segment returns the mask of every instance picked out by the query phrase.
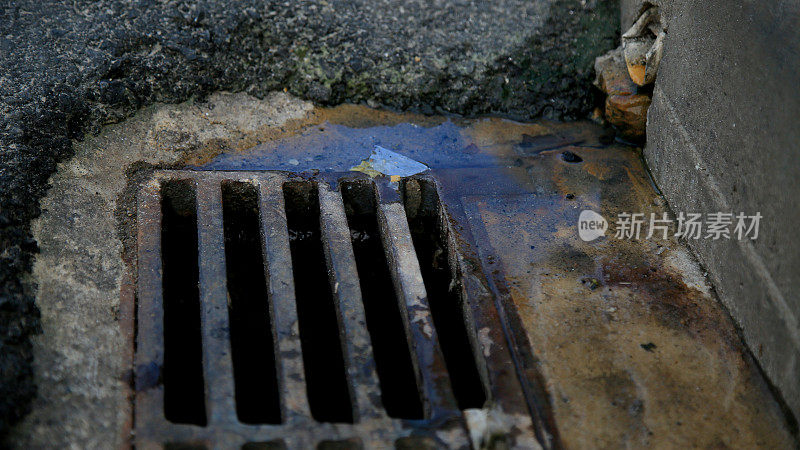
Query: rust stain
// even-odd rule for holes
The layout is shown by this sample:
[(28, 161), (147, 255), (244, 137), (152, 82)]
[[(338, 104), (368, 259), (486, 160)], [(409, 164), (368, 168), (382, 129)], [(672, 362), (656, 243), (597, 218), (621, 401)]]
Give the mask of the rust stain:
[(650, 314), (661, 325), (682, 332), (690, 334), (708, 345), (723, 345), (733, 352), (741, 354), (744, 350), (732, 325), (722, 309), (714, 303), (708, 301), (708, 295), (695, 288), (687, 286), (681, 279), (668, 268), (664, 267), (664, 261), (653, 258), (643, 258), (639, 255), (625, 255), (628, 257), (615, 257), (603, 256), (600, 260), (600, 279), (604, 285), (612, 289), (625, 289), (638, 296), (649, 310)]
[(345, 104), (330, 108), (317, 107), (311, 114), (315, 125), (326, 122), (357, 128), (367, 128), (381, 126), (391, 126), (403, 123), (411, 123), (425, 127), (432, 127), (443, 123), (449, 119), (442, 116), (429, 116), (408, 112), (396, 112), (385, 110), (377, 110), (362, 105)]
[(637, 64), (632, 64), (628, 63), (627, 66), (628, 72), (631, 78), (636, 84), (640, 86), (644, 85), (645, 75), (645, 65)]
[(525, 124), (503, 119), (495, 118), (488, 118), (474, 122), (471, 127), (465, 130), (464, 134), (470, 137), (475, 145), (479, 147), (490, 147), (498, 149), (505, 148), (505, 153), (509, 153), (509, 149), (514, 145), (522, 141), (524, 135), (537, 136), (549, 133), (551, 130), (543, 124)]
[(479, 223), (488, 232), (493, 258), (484, 258), (486, 266), (503, 266), (505, 287), (521, 320), (524, 332), (538, 356), (563, 444), (568, 448), (632, 446), (637, 447), (683, 447), (734, 446), (790, 448), (792, 439), (778, 405), (769, 400), (769, 390), (743, 345), (730, 318), (709, 291), (685, 282), (698, 268), (691, 263), (675, 266), (668, 258), (690, 261), (685, 250), (675, 239), (657, 242), (608, 239), (588, 243), (578, 240), (575, 225), (578, 210), (589, 207), (610, 218), (617, 212), (664, 212), (652, 200), (657, 197), (635, 152), (578, 149), (585, 163), (605, 166), (606, 180), (561, 162), (556, 151), (542, 156), (541, 164), (548, 164), (556, 192), (576, 192), (577, 198), (571, 201), (559, 195), (540, 197), (510, 196), (497, 201), (477, 200)]
[(598, 162), (590, 161), (583, 165), (586, 172), (600, 180), (606, 180), (609, 176), (611, 172), (611, 168), (609, 166), (597, 163)]
[(246, 131), (240, 130), (231, 137), (223, 138), (215, 138), (205, 141), (199, 146), (184, 154), (179, 162), (180, 166), (203, 165), (209, 163), (220, 154), (228, 152), (240, 152), (251, 148), (261, 143), (273, 141), (295, 135), (307, 128), (323, 123), (317, 114), (311, 112), (303, 119), (290, 119), (284, 124), (278, 127), (265, 125), (254, 131)]

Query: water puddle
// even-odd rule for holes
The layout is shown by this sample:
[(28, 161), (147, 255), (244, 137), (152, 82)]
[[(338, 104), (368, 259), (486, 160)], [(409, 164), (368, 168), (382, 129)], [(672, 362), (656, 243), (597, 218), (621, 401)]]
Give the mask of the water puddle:
[(300, 173), (345, 172), (376, 156), (382, 161), (394, 157), (404, 161), (386, 174), (405, 176), (425, 170), (414, 161), (432, 169), (464, 167), (498, 167), (517, 163), (514, 159), (535, 156), (540, 152), (578, 144), (599, 147), (604, 136), (601, 128), (589, 122), (566, 124), (551, 122), (525, 124), (499, 118), (469, 119), (424, 116), (375, 110), (362, 106), (345, 105), (329, 109), (317, 108), (304, 120), (293, 122), (267, 138), (264, 142), (245, 151), (232, 151), (215, 154), (210, 150), (187, 161), (189, 167), (201, 170), (281, 170)]

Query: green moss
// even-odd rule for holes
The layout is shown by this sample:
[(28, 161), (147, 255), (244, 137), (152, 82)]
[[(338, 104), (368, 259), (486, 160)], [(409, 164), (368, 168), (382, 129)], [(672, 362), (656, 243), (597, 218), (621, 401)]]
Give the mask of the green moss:
[(294, 52), (297, 57), (301, 59), (305, 58), (309, 50), (309, 48), (305, 46), (295, 48)]

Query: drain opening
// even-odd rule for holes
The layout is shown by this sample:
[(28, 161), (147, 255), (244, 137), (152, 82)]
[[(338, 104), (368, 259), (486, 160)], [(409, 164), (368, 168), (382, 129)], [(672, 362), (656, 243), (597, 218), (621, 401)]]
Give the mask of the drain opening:
[(384, 409), (390, 417), (413, 420), (424, 419), (424, 413), (408, 343), (398, 302), (381, 238), (376, 211), (377, 204), (374, 184), (367, 182), (350, 182), (340, 185), (351, 236), (366, 318), (367, 327), (372, 345)]
[(206, 414), (202, 360), (202, 347), (200, 314), (197, 217), (195, 191), (193, 185), (187, 180), (166, 181), (161, 185), (162, 209), (162, 271), (164, 338), (163, 384), (164, 388), (164, 413), (168, 421), (205, 426), (207, 422)]
[(317, 450), (359, 450), (363, 449), (363, 445), (362, 445), (360, 440), (356, 438), (341, 440), (325, 440), (320, 442), (316, 447)]
[(345, 371), (338, 317), (331, 289), (320, 230), (320, 210), (317, 184), (313, 182), (288, 182), (283, 185), (287, 221), (289, 232), (291, 256), (301, 343), (309, 404), (313, 419), (319, 422), (353, 423), (352, 405)]
[[(451, 255), (448, 232), (435, 184), (427, 180), (410, 179), (404, 183), (404, 201), (413, 242), (418, 257), (434, 325), (437, 331), (440, 346), (449, 374), (454, 395), (460, 409), (482, 408), (486, 400), (486, 394), (477, 365), (473, 348), (466, 324), (466, 313), (460, 287), (460, 276), (451, 260), (456, 255)], [(418, 204), (418, 209), (412, 208), (411, 203)]]
[(189, 443), (166, 443), (164, 446), (164, 450), (207, 450), (206, 445), (198, 443), (199, 444)]
[(276, 441), (258, 442), (252, 442), (246, 443), (242, 445), (241, 450), (284, 450), (288, 447), (281, 441), (277, 440)]
[(230, 332), (237, 418), (243, 423), (254, 424), (281, 424), (281, 414), (275, 355), (275, 349), (269, 305), (259, 216), (257, 187), (252, 184), (240, 182), (222, 182), (224, 240), (229, 308)]

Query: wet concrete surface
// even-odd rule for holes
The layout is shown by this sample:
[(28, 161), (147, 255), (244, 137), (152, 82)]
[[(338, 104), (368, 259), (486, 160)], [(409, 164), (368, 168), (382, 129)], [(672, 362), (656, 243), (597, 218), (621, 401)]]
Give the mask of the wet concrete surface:
[(576, 235), (578, 212), (588, 208), (610, 218), (628, 211), (662, 214), (663, 209), (635, 152), (625, 148), (573, 149), (584, 161), (570, 166), (555, 151), (543, 156), (536, 170), (541, 176), (529, 192), (487, 195), (479, 193), (460, 198), (463, 215), (477, 241), (481, 262), (492, 273), (496, 291), (516, 308), (516, 331), (529, 346), (534, 365), (543, 377), (560, 439), (566, 448), (607, 447), (706, 447), (791, 448), (794, 442), (781, 411), (727, 315), (712, 294), (700, 268), (685, 247), (673, 240), (628, 241), (607, 237), (587, 244)]
[[(441, 190), (448, 213), (460, 231), (465, 252), (474, 254), (489, 282), (489, 287), (506, 305), (507, 318), (522, 360), (528, 359), (545, 384), (548, 407), (562, 444), (569, 448), (602, 447), (733, 447), (790, 448), (796, 443), (791, 427), (724, 308), (719, 304), (702, 270), (686, 247), (673, 238), (658, 236), (636, 240), (614, 238), (614, 220), (620, 212), (638, 212), (660, 216), (668, 211), (644, 167), (638, 149), (610, 144), (602, 128), (590, 123), (550, 123), (522, 124), (500, 119), (446, 120), (396, 115), (387, 126), (354, 121), (334, 110), (323, 123), (302, 130), (298, 135), (263, 144), (245, 152), (220, 155), (199, 168), (233, 170), (271, 169), (304, 172), (311, 176), (348, 170), (378, 145), (428, 165)], [(613, 223), (606, 236), (590, 243), (580, 240), (577, 231), (578, 214), (586, 208), (598, 212)]]
[[(389, 113), (353, 106), (318, 109), (288, 97), (256, 102), (245, 96), (221, 97), (207, 104), (159, 108), (87, 145), (76, 162), (62, 166), (58, 176), (65, 188), (52, 190), (46, 204), (53, 205), (35, 231), (43, 249), (34, 277), (52, 287), (41, 290), (37, 302), (43, 306), (43, 322), (52, 330), (36, 343), (40, 383), (49, 386), (27, 422), (14, 433), (20, 446), (59, 442), (100, 446), (105, 442), (126, 442), (124, 416), (126, 360), (114, 353), (124, 346), (125, 333), (116, 318), (124, 263), (121, 255), (131, 248), (130, 196), (136, 185), (126, 187), (125, 170), (143, 158), (159, 167), (187, 167), (199, 170), (282, 170), (307, 178), (326, 178), (360, 164), (376, 144), (428, 165), (452, 222), (464, 260), (477, 272), (504, 320), (506, 338), (516, 357), (518, 374), (558, 441), (567, 448), (604, 447), (747, 447), (790, 448), (797, 445), (792, 427), (688, 249), (673, 239), (617, 240), (612, 226), (606, 237), (584, 243), (576, 234), (579, 211), (590, 208), (612, 221), (619, 212), (666, 212), (665, 203), (651, 184), (637, 149), (611, 143), (601, 127), (588, 122), (524, 124), (496, 118), (462, 119)], [(79, 223), (58, 206), (77, 189), (98, 186), (95, 171), (110, 166), (98, 202), (85, 202)], [(107, 302), (108, 308), (92, 307), (78, 291), (59, 293), (59, 285), (76, 286), (107, 278), (103, 268), (116, 267), (116, 282), (106, 280), (96, 302)], [(60, 248), (62, 240), (75, 233), (93, 241), (75, 244), (74, 253), (107, 239), (112, 245), (100, 246), (79, 265), (70, 264), (74, 256)], [(77, 385), (91, 387), (81, 403), (59, 391)], [(132, 145), (143, 150), (140, 156), (102, 150)], [(99, 371), (92, 365), (112, 355), (115, 363)], [(59, 306), (69, 308), (74, 317), (65, 327)], [(112, 340), (121, 347), (95, 347), (95, 343)], [(106, 336), (90, 337), (86, 331), (94, 327)], [(107, 220), (117, 208), (117, 223)], [(491, 354), (491, 342), (482, 351)]]

